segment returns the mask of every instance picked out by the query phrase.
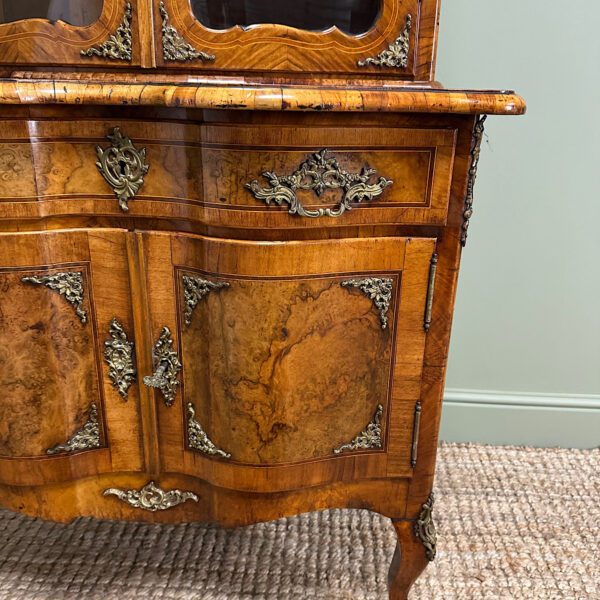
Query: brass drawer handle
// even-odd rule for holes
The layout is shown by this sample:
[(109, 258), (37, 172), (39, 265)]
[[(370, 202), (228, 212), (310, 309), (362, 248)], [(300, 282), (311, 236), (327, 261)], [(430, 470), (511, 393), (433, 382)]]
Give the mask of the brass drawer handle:
[(163, 327), (159, 338), (154, 346), (153, 351), (154, 367), (155, 371), (151, 376), (144, 376), (143, 383), (149, 387), (159, 389), (163, 396), (164, 401), (167, 407), (172, 406), (179, 385), (178, 374), (183, 367), (173, 347), (173, 341), (169, 327)]
[[(313, 218), (324, 217), (339, 217), (347, 210), (351, 210), (353, 202), (370, 201), (380, 196), (386, 188), (392, 185), (393, 181), (382, 177), (375, 183), (368, 182), (377, 171), (368, 167), (363, 167), (360, 173), (348, 173), (341, 168), (336, 158), (327, 156), (328, 150), (324, 149), (311, 155), (295, 172), (288, 176), (279, 176), (273, 172), (264, 172), (262, 176), (269, 180), (270, 187), (262, 188), (257, 179), (245, 184), (257, 200), (263, 200), (268, 206), (272, 201), (279, 206), (289, 204), (289, 214)], [(303, 206), (296, 194), (296, 190), (311, 190), (319, 197), (325, 190), (340, 189), (344, 192), (342, 199), (334, 208), (325, 208), (309, 209)]]
[(115, 127), (107, 137), (111, 141), (111, 146), (105, 149), (97, 145), (96, 150), (99, 161), (96, 164), (100, 172), (115, 194), (119, 201), (119, 207), (125, 212), (129, 211), (128, 201), (134, 197), (144, 183), (144, 177), (150, 168), (146, 161), (146, 148), (138, 150), (129, 137), (121, 132), (119, 127)]

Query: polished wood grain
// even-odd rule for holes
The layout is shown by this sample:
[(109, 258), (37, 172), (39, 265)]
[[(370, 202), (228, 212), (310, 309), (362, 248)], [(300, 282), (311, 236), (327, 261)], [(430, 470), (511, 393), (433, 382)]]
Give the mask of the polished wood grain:
[(427, 87), (420, 88), (399, 85), (373, 86), (356, 86), (349, 82), (338, 81), (337, 85), (317, 86), (299, 85), (292, 80), (282, 85), (257, 84), (240, 78), (230, 82), (206, 79), (173, 84), (165, 77), (156, 80), (150, 85), (136, 77), (127, 78), (117, 75), (104, 78), (98, 77), (81, 81), (69, 78), (55, 79), (47, 74), (42, 78), (29, 78), (28, 73), (21, 73), (22, 77), (16, 80), (0, 79), (0, 104), (48, 104), (150, 106), (260, 111), (349, 112), (394, 112), (417, 113), (521, 115), (526, 111), (524, 99), (512, 92), (485, 92), (470, 90), (456, 90)]
[[(85, 263), (71, 263), (62, 267), (55, 265), (43, 265), (12, 269), (5, 266), (0, 270), (0, 287), (2, 291), (0, 303), (0, 361), (4, 365), (0, 382), (0, 397), (4, 400), (0, 406), (0, 457), (45, 456), (47, 449), (64, 442), (87, 421), (91, 403), (99, 404), (98, 376), (96, 365), (94, 331), (87, 323), (83, 324), (65, 298), (43, 285), (28, 284), (22, 281), (24, 277), (53, 275), (62, 271), (82, 273), (84, 289), (89, 289), (89, 272)], [(4, 237), (2, 251), (13, 257), (20, 239), (13, 237), (11, 248)], [(84, 299), (84, 310), (89, 314), (89, 299)]]
[[(340, 30), (306, 31), (271, 23), (219, 31), (207, 29), (194, 18), (189, 0), (164, 0), (164, 8), (180, 42), (215, 55), (215, 60), (166, 61), (160, 0), (132, 0), (132, 62), (81, 56), (80, 51), (109, 39), (124, 18), (125, 2), (105, 0), (101, 19), (87, 28), (35, 20), (0, 25), (0, 382), (0, 504), (22, 513), (65, 522), (80, 516), (171, 523), (201, 520), (234, 527), (327, 508), (366, 508), (392, 518), (398, 541), (389, 576), (390, 599), (404, 600), (428, 559), (413, 527), (432, 489), (444, 382), (457, 282), (474, 125), (479, 114), (516, 115), (526, 112), (524, 100), (512, 91), (448, 90), (434, 80), (439, 0), (383, 0), (376, 25), (362, 35), (350, 36)], [(378, 197), (355, 204), (337, 217), (304, 218), (255, 197), (245, 185), (269, 186), (265, 171), (289, 177), (309, 158), (325, 149), (348, 174), (372, 169), (391, 182)], [(125, 213), (97, 166), (97, 147), (108, 148), (107, 136), (116, 126), (129, 136), (150, 167)], [(124, 398), (113, 385), (103, 354), (111, 323), (116, 317), (135, 349), (136, 380)], [(160, 368), (153, 345), (167, 326), (181, 367), (172, 403), (142, 381)], [(86, 324), (64, 297), (46, 287), (21, 282), (23, 276), (55, 273), (66, 268), (82, 271)], [(188, 492), (187, 501), (167, 510), (144, 511), (103, 492), (108, 488), (138, 491), (153, 481), (162, 489)], [(77, 452), (46, 455), (47, 447), (66, 441), (86, 420), (91, 401), (98, 406), (100, 447)], [(407, 67), (358, 66), (358, 61), (385, 50), (404, 29), (408, 13), (412, 15)], [(364, 292), (341, 282), (363, 278), (390, 278), (394, 284), (384, 328), (379, 310)], [(339, 189), (308, 190), (297, 184), (295, 195), (308, 210), (337, 207), (343, 195)], [(333, 451), (364, 431), (381, 404), (381, 446)], [(182, 277), (197, 277), (227, 284), (187, 307)], [(220, 453), (207, 454), (191, 446), (189, 404), (199, 425)], [(438, 254), (430, 329), (424, 328), (432, 254)], [(421, 409), (420, 429), (415, 429), (416, 405)]]
[(82, 516), (106, 519), (118, 519), (158, 523), (178, 523), (199, 521), (220, 524), (225, 527), (236, 527), (331, 508), (367, 508), (383, 515), (394, 514), (396, 508), (406, 502), (407, 486), (403, 480), (383, 479), (370, 480), (368, 485), (358, 482), (338, 482), (322, 486), (273, 494), (252, 494), (214, 487), (197, 478), (165, 473), (154, 480), (163, 490), (178, 489), (195, 493), (199, 498), (199, 502), (188, 501), (169, 510), (152, 512), (133, 508), (114, 497), (103, 497), (103, 491), (110, 487), (139, 490), (151, 480), (148, 476), (129, 473), (110, 474), (101, 474), (78, 481), (77, 485), (61, 483), (55, 483), (32, 487), (1, 486), (2, 505), (20, 513), (61, 522), (67, 522)]
[[(436, 47), (438, 0), (383, 0), (375, 25), (364, 34), (350, 35), (335, 27), (322, 31), (311, 31), (270, 23), (259, 24), (244, 28), (238, 26), (223, 30), (210, 29), (195, 18), (189, 0), (163, 0), (170, 22), (195, 49), (215, 56), (214, 61), (193, 60), (179, 63), (163, 59), (160, 43), (158, 47), (157, 64), (171, 68), (177, 68), (243, 72), (248, 71), (332, 73), (380, 74), (383, 69), (389, 77), (426, 80), (432, 78), (434, 56)], [(407, 66), (395, 68), (357, 64), (360, 60), (377, 55), (388, 48), (402, 34), (408, 14), (413, 18)], [(155, 21), (155, 38), (161, 41), (161, 22)], [(155, 0), (155, 14), (159, 14), (160, 0)]]
[[(331, 457), (334, 449), (352, 440), (373, 418), (380, 403), (387, 419), (393, 323), (384, 331), (370, 299), (359, 293), (350, 294), (340, 283), (351, 277), (368, 277), (364, 272), (343, 277), (289, 279), (223, 278), (229, 285), (226, 291), (211, 294), (195, 309), (191, 325), (180, 326), (184, 370), (185, 402), (191, 402), (196, 410), (196, 417), (216, 445), (230, 453), (235, 462), (264, 465)], [(181, 275), (219, 280), (212, 274), (185, 270)], [(333, 432), (329, 424), (334, 421), (339, 424)], [(382, 434), (385, 440), (387, 432), (385, 425)], [(394, 278), (397, 292), (399, 278)]]
[(140, 8), (146, 12), (145, 0), (127, 0), (132, 6), (133, 16), (131, 26), (133, 49), (132, 61), (114, 60), (97, 56), (83, 57), (80, 53), (91, 47), (101, 45), (114, 33), (124, 19), (126, 0), (104, 0), (101, 14), (98, 20), (89, 26), (79, 27), (60, 21), (52, 22), (46, 19), (26, 19), (9, 23), (0, 24), (0, 65), (69, 65), (82, 67), (123, 68), (140, 65), (140, 49), (148, 42), (140, 40), (138, 25), (138, 13)]
[[(121, 119), (111, 107), (51, 107), (8, 107), (1, 131), (0, 221), (5, 238), (15, 240), (6, 255), (18, 258), (1, 266), (37, 267), (82, 262), (88, 265), (95, 315), (97, 360), (111, 319), (117, 315), (136, 345), (137, 380), (126, 403), (108, 381), (105, 364), (98, 363), (104, 448), (69, 456), (0, 459), (0, 496), (5, 507), (64, 521), (79, 515), (172, 522), (201, 519), (234, 526), (330, 507), (370, 508), (395, 519), (400, 546), (390, 572), (390, 598), (403, 598), (425, 563), (421, 541), (414, 539), (413, 524), (432, 488), (442, 393), (461, 247), (460, 240), (474, 117), (469, 115), (440, 115), (186, 111), (161, 108), (119, 108)], [(199, 205), (221, 190), (239, 203), (242, 182), (253, 169), (290, 169), (312, 144), (314, 150), (330, 136), (346, 168), (357, 168), (360, 161), (393, 170), (400, 196), (426, 206), (386, 208), (400, 212), (378, 222), (376, 208), (359, 206), (337, 219), (298, 219), (282, 210), (236, 210)], [(152, 167), (143, 191), (124, 214), (94, 166), (95, 144), (101, 144), (109, 123), (133, 130), (138, 147), (146, 147)], [(166, 406), (160, 393), (139, 382), (155, 370), (152, 347), (165, 325), (170, 328), (183, 368), (173, 406)], [(195, 493), (199, 498), (163, 512), (145, 513), (101, 492), (106, 488), (139, 489), (153, 479), (166, 490), (176, 488)], [(388, 330), (381, 330), (378, 312), (360, 291), (340, 288), (340, 279), (384, 275), (397, 281)], [(229, 288), (211, 294), (196, 307), (190, 327), (185, 324), (181, 278), (185, 273), (231, 283)], [(383, 448), (334, 455), (331, 450), (356, 436), (372, 418), (378, 402), (383, 405)], [(189, 448), (186, 407), (190, 401), (210, 439), (233, 458), (206, 455)], [(423, 326), (431, 255), (439, 253), (431, 328), (426, 333)], [(427, 184), (423, 184), (423, 166), (385, 158), (397, 148), (408, 154), (420, 148), (430, 155)], [(417, 466), (410, 465), (416, 402), (422, 405)], [(215, 153), (242, 147), (249, 161), (215, 160)], [(407, 211), (433, 211), (443, 205), (443, 219), (411, 220)], [(304, 140), (302, 149), (294, 148), (294, 135)], [(248, 227), (248, 214), (260, 220)], [(72, 426), (63, 418), (58, 426), (67, 429)]]
[(414, 521), (395, 521), (393, 524), (398, 537), (398, 541), (390, 568), (388, 582), (390, 592), (389, 596), (390, 600), (408, 600), (408, 593), (411, 587), (428, 563), (421, 541), (417, 539), (414, 533)]

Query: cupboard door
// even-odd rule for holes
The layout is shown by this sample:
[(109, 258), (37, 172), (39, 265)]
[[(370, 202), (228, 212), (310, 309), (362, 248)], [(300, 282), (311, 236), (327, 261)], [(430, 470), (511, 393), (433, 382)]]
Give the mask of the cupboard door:
[(139, 10), (144, 10), (144, 3), (139, 0), (26, 0), (0, 0), (0, 64), (19, 65), (56, 65), (129, 67), (140, 64)]
[(113, 470), (139, 470), (141, 466), (138, 438), (137, 392), (135, 386), (135, 372), (125, 233), (113, 230), (20, 234), (4, 234), (0, 236), (0, 452), (0, 482), (16, 485), (31, 485), (82, 477)]
[(435, 240), (387, 238), (265, 243), (210, 239), (194, 235), (142, 234), (153, 336), (157, 343), (154, 359), (155, 376), (146, 382), (157, 387), (160, 447), (164, 470), (190, 473), (226, 487), (252, 489), (261, 479), (263, 488), (280, 489), (339, 479), (339, 462), (351, 461), (343, 477), (386, 477), (390, 461), (394, 464), (394, 473), (409, 476), (414, 410), (418, 398), (425, 333), (423, 323), (430, 263)]
[(317, 5), (306, 0), (226, 0), (216, 3), (209, 0), (155, 0), (155, 32), (157, 43), (157, 63), (162, 66), (225, 71), (272, 71), (302, 73), (345, 73), (428, 80), (432, 72), (438, 2), (434, 0), (331, 0)]

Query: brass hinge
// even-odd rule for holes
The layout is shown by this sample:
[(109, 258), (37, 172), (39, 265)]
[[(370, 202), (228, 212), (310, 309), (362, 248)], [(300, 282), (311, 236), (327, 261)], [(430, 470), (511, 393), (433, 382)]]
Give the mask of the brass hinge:
[(417, 463), (419, 434), (422, 409), (422, 404), (418, 401), (415, 406), (413, 426), (413, 435), (411, 451), (411, 464), (412, 468), (415, 468)]
[(427, 293), (424, 318), (424, 329), (427, 333), (430, 328), (432, 317), (433, 300), (438, 259), (438, 254), (434, 253), (431, 258)]

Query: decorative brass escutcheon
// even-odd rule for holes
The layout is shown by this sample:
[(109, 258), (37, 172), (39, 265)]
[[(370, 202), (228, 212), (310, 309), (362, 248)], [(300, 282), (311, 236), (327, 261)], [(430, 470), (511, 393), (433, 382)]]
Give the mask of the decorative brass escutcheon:
[(129, 341), (126, 333), (121, 323), (114, 317), (110, 323), (109, 337), (105, 342), (104, 357), (109, 369), (109, 377), (113, 385), (124, 400), (127, 400), (129, 387), (136, 381), (136, 369), (134, 359), (134, 343)]
[(125, 212), (129, 211), (128, 201), (134, 197), (144, 183), (144, 177), (150, 168), (146, 161), (146, 148), (138, 150), (129, 137), (121, 132), (119, 127), (115, 127), (107, 137), (111, 142), (111, 147), (104, 149), (97, 145), (96, 149), (98, 160), (96, 166), (119, 200), (119, 206)]
[(163, 327), (159, 338), (153, 347), (154, 372), (151, 376), (144, 376), (143, 383), (149, 387), (159, 389), (163, 396), (164, 401), (167, 407), (172, 406), (179, 385), (178, 374), (182, 368), (182, 364), (179, 360), (177, 353), (173, 348), (173, 339), (170, 331), (168, 327)]

